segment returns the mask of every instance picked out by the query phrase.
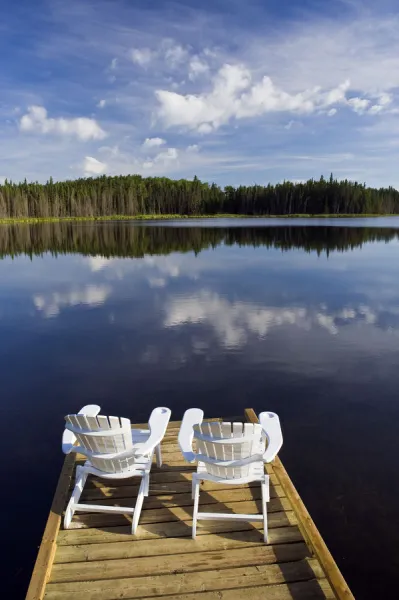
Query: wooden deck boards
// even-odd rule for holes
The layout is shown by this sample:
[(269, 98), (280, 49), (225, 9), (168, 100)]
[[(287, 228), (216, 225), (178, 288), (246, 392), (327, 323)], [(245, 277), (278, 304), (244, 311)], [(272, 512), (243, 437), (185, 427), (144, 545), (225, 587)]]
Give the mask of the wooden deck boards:
[[(75, 515), (69, 530), (60, 527), (62, 513), (71, 490), (71, 477), (74, 466), (72, 457), (66, 458), (27, 595), (27, 600), (105, 600), (149, 598), (184, 600), (241, 600), (244, 594), (253, 600), (352, 599), (352, 595), (279, 460), (268, 466), (271, 482), (271, 500), (268, 505), (269, 521), (269, 545), (263, 543), (261, 523), (247, 523), (239, 521), (199, 521), (196, 541), (191, 540), (192, 509), (191, 490), (191, 474), (194, 469), (184, 462), (177, 445), (178, 422), (171, 422), (163, 444), (164, 465), (160, 470), (154, 464), (150, 481), (150, 496), (145, 499), (137, 535), (130, 534), (130, 517), (116, 514), (82, 513)], [(206, 507), (206, 512), (260, 513), (260, 485), (223, 486), (207, 482), (202, 485), (200, 505)], [(106, 481), (91, 477), (81, 498), (83, 502), (133, 506), (138, 488), (135, 480)], [(248, 410), (245, 415), (249, 421), (256, 418), (253, 411)]]

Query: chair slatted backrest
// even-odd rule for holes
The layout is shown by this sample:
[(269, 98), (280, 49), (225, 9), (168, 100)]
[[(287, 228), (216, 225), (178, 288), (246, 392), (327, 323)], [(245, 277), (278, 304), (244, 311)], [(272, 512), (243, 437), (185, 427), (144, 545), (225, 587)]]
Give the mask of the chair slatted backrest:
[(91, 416), (80, 414), (70, 414), (65, 417), (66, 427), (74, 433), (80, 446), (86, 451), (92, 465), (99, 470), (110, 473), (124, 472), (133, 466), (135, 462), (134, 456), (122, 458), (115, 457), (107, 459), (106, 455), (121, 453), (132, 450), (133, 446), (130, 420), (126, 418), (121, 418), (112, 416), (108, 417), (103, 415)]
[[(219, 422), (204, 422), (199, 425), (194, 426), (194, 437), (197, 447), (197, 452), (207, 457), (221, 461), (237, 461), (254, 457), (254, 461), (259, 460), (259, 456), (264, 453), (266, 441), (261, 425), (257, 423)], [(212, 475), (227, 479), (236, 479), (248, 476), (251, 465), (247, 464), (233, 467), (227, 467), (204, 462), (207, 472)], [(215, 441), (205, 441), (202, 436), (215, 439)]]

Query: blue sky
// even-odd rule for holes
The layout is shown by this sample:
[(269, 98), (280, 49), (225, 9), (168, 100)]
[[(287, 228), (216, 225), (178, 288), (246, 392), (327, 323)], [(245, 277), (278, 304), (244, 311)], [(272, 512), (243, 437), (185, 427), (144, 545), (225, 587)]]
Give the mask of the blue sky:
[(0, 179), (27, 180), (66, 179), (92, 175), (137, 173), (175, 177), (198, 177), (225, 185), (277, 182), (284, 179), (299, 180), (334, 173), (337, 177), (360, 180), (376, 186), (399, 185), (399, 11), (391, 1), (374, 2), (351, 0), (334, 0), (330, 2), (259, 0), (173, 1), (99, 0), (93, 1), (23, 0), (4, 5), (0, 33)]

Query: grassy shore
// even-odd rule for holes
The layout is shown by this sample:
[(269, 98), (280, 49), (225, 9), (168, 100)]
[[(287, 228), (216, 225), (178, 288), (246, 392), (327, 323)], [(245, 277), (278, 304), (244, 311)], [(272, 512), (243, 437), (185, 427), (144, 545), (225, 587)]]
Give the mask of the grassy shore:
[(49, 218), (0, 218), (0, 225), (13, 224), (32, 224), (45, 223), (68, 222), (79, 222), (134, 220), (140, 221), (151, 220), (204, 219), (226, 218), (231, 219), (257, 219), (261, 218), (265, 219), (280, 218), (278, 219), (303, 218), (364, 218), (387, 217), (399, 216), (391, 214), (297, 214), (275, 215), (248, 215), (226, 214), (202, 215), (161, 214), (146, 214), (142, 215), (122, 215), (100, 216)]

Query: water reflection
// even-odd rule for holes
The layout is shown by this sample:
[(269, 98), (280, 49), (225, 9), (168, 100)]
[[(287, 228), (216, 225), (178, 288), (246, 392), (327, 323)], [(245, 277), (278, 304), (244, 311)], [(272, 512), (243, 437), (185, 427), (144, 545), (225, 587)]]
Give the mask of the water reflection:
[[(285, 326), (294, 326), (308, 331), (314, 326), (319, 327), (332, 335), (337, 335), (340, 328), (352, 323), (357, 322), (366, 325), (375, 325), (379, 320), (378, 312), (365, 305), (354, 307), (346, 307), (336, 311), (329, 312), (325, 305), (311, 308), (299, 307), (284, 308), (258, 305), (244, 302), (230, 302), (226, 299), (207, 291), (203, 291), (196, 295), (189, 297), (180, 298), (171, 302), (167, 308), (166, 318), (164, 323), (166, 327), (174, 327), (190, 323), (208, 323), (214, 329), (221, 344), (227, 348), (238, 347), (246, 343), (250, 334), (254, 334), (260, 338), (264, 337), (274, 328)], [(395, 316), (399, 315), (395, 310)]]
[(77, 306), (81, 304), (88, 306), (98, 306), (104, 303), (111, 292), (110, 286), (100, 285), (88, 285), (82, 289), (74, 289), (67, 292), (54, 292), (50, 294), (36, 295), (32, 298), (37, 311), (42, 312), (45, 317), (53, 317), (58, 315), (63, 306)]
[[(63, 414), (86, 403), (99, 402), (105, 412), (124, 415), (143, 422), (151, 405), (170, 405), (177, 420), (189, 405), (201, 405), (208, 416), (238, 414), (245, 405), (279, 411), (287, 438), (282, 455), (350, 583), (361, 585), (360, 573), (371, 542), (384, 530), (385, 554), (395, 555), (399, 523), (385, 531), (383, 522), (370, 522), (369, 511), (378, 514), (381, 505), (392, 526), (397, 520), (399, 481), (392, 476), (396, 469), (399, 371), (399, 280), (398, 276), (399, 220), (390, 220), (397, 228), (314, 225), (309, 227), (257, 222), (257, 227), (227, 227), (160, 225), (135, 225), (128, 223), (55, 224), (0, 228), (0, 379), (2, 383), (1, 416), (19, 424), (19, 439), (4, 440), (17, 446), (15, 462), (2, 465), (2, 480), (14, 479), (16, 497), (23, 497), (27, 489), (38, 489), (35, 511), (39, 518), (25, 527), (24, 575), (27, 580), (60, 464), (59, 440)], [(5, 526), (10, 534), (18, 527), (20, 511), (14, 512)], [(380, 451), (364, 440), (375, 440), (376, 433), (385, 439)], [(368, 474), (382, 472), (378, 486)], [(358, 509), (359, 494), (365, 502), (364, 514)], [(367, 598), (367, 590), (359, 588), (358, 597)]]
[[(92, 256), (101, 267), (101, 258), (114, 257), (133, 257), (138, 258), (155, 254), (159, 255), (174, 252), (198, 252), (224, 244), (228, 246), (234, 245), (273, 248), (279, 248), (283, 250), (302, 249), (308, 252), (314, 251), (327, 254), (333, 251), (345, 251), (359, 247), (368, 242), (384, 241), (388, 242), (399, 238), (398, 229), (393, 227), (361, 226), (349, 226), (333, 227), (331, 223), (324, 225), (303, 226), (301, 221), (294, 225), (284, 226), (284, 219), (276, 226), (267, 220), (257, 219), (255, 224), (246, 220), (236, 222), (234, 227), (211, 227), (207, 221), (203, 222), (202, 226), (188, 227), (170, 224), (161, 226), (154, 224), (150, 227), (142, 224), (89, 222), (85, 223), (48, 223), (40, 225), (0, 226), (0, 257), (22, 254), (32, 256), (50, 252), (56, 255), (76, 252)], [(390, 222), (399, 224), (399, 219), (392, 218)]]

